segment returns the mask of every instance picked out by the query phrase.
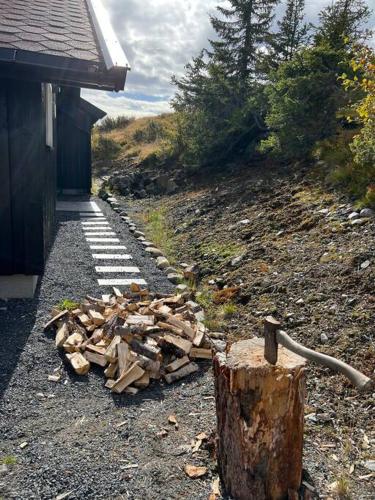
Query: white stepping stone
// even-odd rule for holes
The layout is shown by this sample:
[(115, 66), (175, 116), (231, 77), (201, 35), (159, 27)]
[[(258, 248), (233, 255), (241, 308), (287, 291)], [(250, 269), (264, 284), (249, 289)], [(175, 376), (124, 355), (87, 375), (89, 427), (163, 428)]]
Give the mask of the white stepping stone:
[(105, 218), (84, 218), (86, 219), (81, 219), (82, 223), (95, 222), (100, 223), (98, 224), (102, 223), (102, 224), (107, 222)]
[(112, 231), (110, 229), (106, 231), (105, 230), (95, 231), (87, 231), (84, 233), (86, 237), (87, 236), (115, 236), (116, 234), (116, 233)]
[(130, 286), (132, 283), (140, 285), (147, 285), (147, 282), (143, 279), (99, 279), (97, 283), (101, 286)]
[(79, 215), (81, 216), (79, 217), (84, 217), (97, 218), (104, 217), (104, 214), (101, 212), (91, 212), (85, 213), (81, 212)]
[(98, 221), (83, 221), (80, 223), (84, 226), (107, 225), (109, 224), (109, 222), (105, 220), (103, 220)]
[(95, 268), (96, 272), (101, 273), (139, 273), (140, 271), (141, 270), (137, 267), (121, 266), (96, 266)]
[(92, 201), (88, 202), (64, 201), (57, 201), (56, 206), (57, 211), (80, 212), (85, 213), (89, 212), (102, 213), (102, 211), (97, 204), (97, 203)]
[(126, 250), (127, 248), (126, 246), (122, 245), (90, 245), (90, 249), (95, 250)]
[(92, 255), (94, 259), (98, 259), (115, 260), (131, 260), (132, 258), (132, 256), (128, 254), (94, 254)]
[(105, 243), (106, 242), (111, 243), (109, 242), (118, 243), (120, 242), (119, 238), (115, 238), (95, 237), (86, 237), (86, 240), (89, 242), (95, 242), (99, 243), (101, 242)]

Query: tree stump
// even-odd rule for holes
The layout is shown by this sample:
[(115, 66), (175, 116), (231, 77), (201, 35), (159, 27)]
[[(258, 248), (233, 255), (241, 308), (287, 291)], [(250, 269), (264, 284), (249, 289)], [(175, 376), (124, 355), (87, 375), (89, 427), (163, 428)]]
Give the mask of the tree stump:
[(218, 454), (219, 472), (227, 493), (237, 500), (269, 500), (282, 499), (295, 496), (301, 484), (305, 385), (304, 367), (306, 360), (279, 346), (277, 365), (270, 365), (264, 358), (264, 340), (256, 338), (239, 342), (233, 345), (227, 354), (218, 354), (214, 359), (214, 366), (218, 431)]

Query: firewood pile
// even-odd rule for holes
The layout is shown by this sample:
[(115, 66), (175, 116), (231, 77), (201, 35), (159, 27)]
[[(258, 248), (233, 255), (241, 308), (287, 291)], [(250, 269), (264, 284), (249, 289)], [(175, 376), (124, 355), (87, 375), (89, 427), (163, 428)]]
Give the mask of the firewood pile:
[(151, 295), (147, 290), (143, 290), (137, 285), (133, 284), (129, 293), (122, 294), (118, 289), (114, 288), (114, 294), (99, 299), (87, 296), (80, 306), (73, 310), (52, 311), (53, 318), (45, 325), (45, 331), (53, 327), (56, 332), (55, 343), (57, 348), (64, 351), (66, 360), (77, 375), (86, 375), (94, 364), (101, 367), (107, 380), (105, 386), (115, 393), (136, 394), (139, 390), (148, 387), (152, 379), (159, 380), (163, 378), (168, 385), (198, 371), (197, 359), (212, 359), (215, 341), (221, 334), (208, 332), (203, 323), (198, 320), (195, 315), (200, 306), (182, 295)]

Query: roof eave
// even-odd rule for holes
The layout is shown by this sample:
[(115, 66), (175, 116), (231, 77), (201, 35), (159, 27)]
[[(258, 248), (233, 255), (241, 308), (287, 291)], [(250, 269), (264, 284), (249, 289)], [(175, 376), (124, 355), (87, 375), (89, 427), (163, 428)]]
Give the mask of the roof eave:
[(119, 91), (124, 89), (128, 68), (114, 67), (109, 69), (96, 62), (75, 59), (71, 58), (20, 50), (0, 48), (0, 63), (3, 67), (2, 76), (10, 78), (18, 78), (45, 81), (62, 85), (68, 85), (112, 91)]
[(103, 6), (101, 0), (86, 0), (100, 48), (108, 71), (116, 68), (130, 70), (130, 66), (119, 41), (112, 27), (107, 11)]

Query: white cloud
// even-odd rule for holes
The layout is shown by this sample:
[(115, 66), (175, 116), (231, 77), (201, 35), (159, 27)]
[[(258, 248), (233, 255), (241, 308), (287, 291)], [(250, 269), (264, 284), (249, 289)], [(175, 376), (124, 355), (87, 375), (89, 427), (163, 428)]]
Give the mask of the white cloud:
[(122, 93), (121, 95), (113, 94), (109, 92), (103, 92), (91, 90), (84, 90), (82, 93), (82, 97), (101, 109), (105, 111), (109, 115), (115, 117), (121, 115), (140, 117), (147, 116), (153, 116), (172, 111), (168, 100), (162, 100), (153, 102), (137, 99), (130, 98)]
[[(155, 115), (169, 110), (168, 102), (174, 91), (170, 81), (173, 74), (181, 75), (185, 64), (204, 47), (208, 46), (208, 39), (214, 36), (209, 20), (209, 13), (214, 13), (217, 5), (226, 5), (226, 0), (102, 0), (110, 15), (112, 23), (130, 62), (133, 71), (129, 73), (125, 92), (115, 95), (98, 91), (84, 91), (83, 96), (112, 115), (129, 114), (136, 116)], [(319, 11), (325, 6), (332, 0), (306, 0), (306, 16), (308, 21), (317, 23)], [(277, 12), (283, 12), (283, 6), (279, 4)], [(371, 26), (375, 24), (373, 15)], [(368, 0), (369, 6), (374, 0)], [(154, 101), (155, 96), (158, 100)]]

